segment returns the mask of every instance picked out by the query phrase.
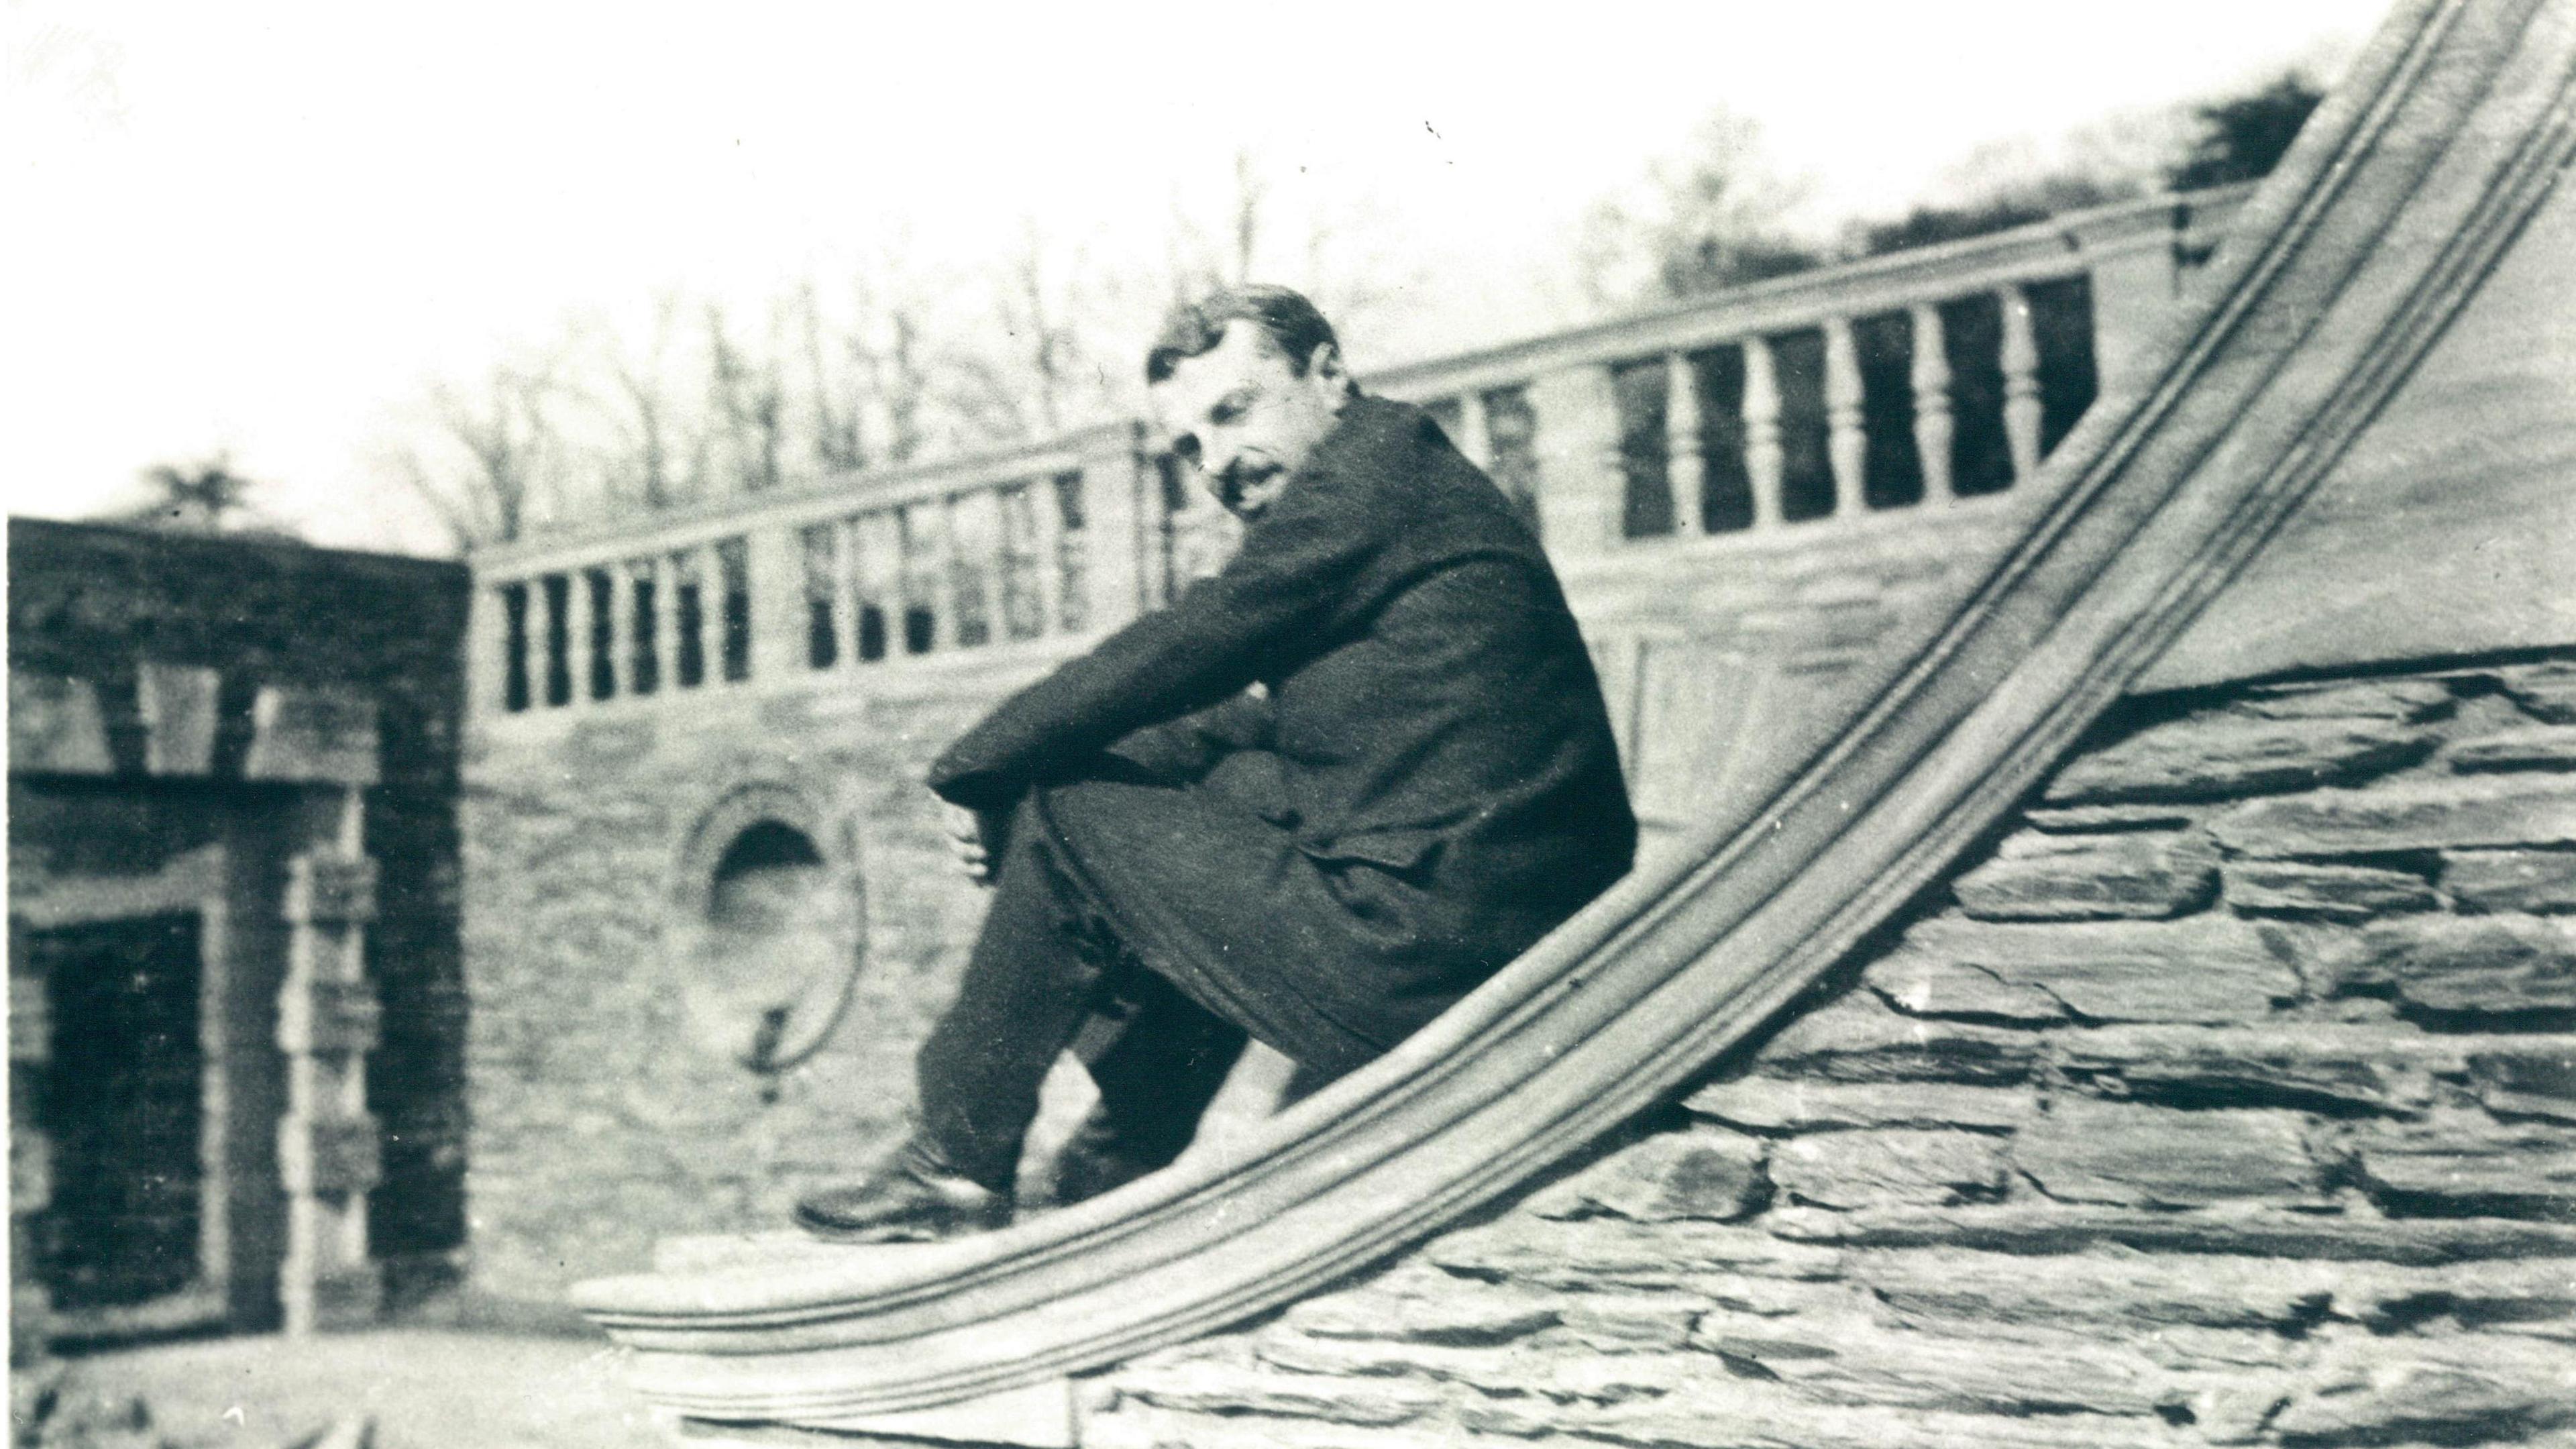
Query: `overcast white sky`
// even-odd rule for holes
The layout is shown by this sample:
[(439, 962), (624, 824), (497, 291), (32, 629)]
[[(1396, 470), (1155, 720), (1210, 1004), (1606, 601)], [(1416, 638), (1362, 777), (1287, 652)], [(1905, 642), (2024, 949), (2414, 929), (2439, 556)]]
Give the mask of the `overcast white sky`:
[(1366, 204), (1376, 246), (1424, 279), (1418, 300), (1353, 349), (1381, 360), (1551, 323), (1519, 277), (1536, 259), (1562, 256), (1573, 219), (1721, 103), (1760, 122), (1771, 161), (1814, 180), (1813, 219), (1902, 210), (1982, 142), (2051, 137), (2107, 114), (2239, 86), (2291, 63), (2338, 63), (2379, 18), (2380, 0), (1786, 0), (1413, 7), (1400, 4), (981, 6), (835, 4), (289, 6), (10, 1), (0, 281), (0, 473), (9, 511), (74, 517), (115, 499), (143, 466), (228, 450), (277, 512), (325, 543), (434, 548), (425, 519), (371, 475), (365, 458), (392, 410), (435, 373), (471, 375), (579, 309), (631, 317), (658, 288), (751, 300), (863, 250), (899, 222), (931, 253), (968, 259), (999, 246), (1028, 217), (1096, 247), (1153, 247), (1175, 187), (1216, 186), (1241, 146), (1324, 205)]

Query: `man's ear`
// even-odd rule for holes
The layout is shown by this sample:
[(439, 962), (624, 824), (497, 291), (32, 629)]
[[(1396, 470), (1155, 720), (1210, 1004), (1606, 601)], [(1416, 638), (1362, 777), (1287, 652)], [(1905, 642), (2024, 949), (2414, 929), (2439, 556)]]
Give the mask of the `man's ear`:
[(1309, 377), (1329, 386), (1330, 391), (1337, 397), (1349, 393), (1352, 381), (1335, 342), (1319, 343), (1309, 358), (1307, 373)]

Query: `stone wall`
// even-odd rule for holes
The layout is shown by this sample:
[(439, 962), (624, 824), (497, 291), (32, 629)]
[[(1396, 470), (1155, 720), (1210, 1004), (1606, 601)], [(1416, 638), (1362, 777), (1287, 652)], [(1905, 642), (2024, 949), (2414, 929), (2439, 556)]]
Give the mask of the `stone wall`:
[(1261, 1324), (1122, 1367), (1086, 1385), (1085, 1444), (1395, 1446), (1542, 1441), (1661, 1446), (2297, 1445), (2566, 1442), (2576, 1419), (2576, 664), (2566, 657), (2132, 700), (1984, 852), (1833, 995), (1580, 1168), (1352, 1285)]
[[(380, 1032), (367, 1064), (368, 1109), (381, 1129), (381, 1186), (368, 1197), (367, 1244), (395, 1290), (449, 1275), (465, 1241), (465, 1005), (460, 945), (457, 799), (465, 688), (461, 648), (469, 602), (467, 571), (454, 563), (123, 527), (11, 519), (8, 531), (8, 650), (13, 686), (60, 680), (94, 702), (103, 745), (92, 771), (63, 773), (20, 755), (12, 758), (9, 891), (15, 907), (73, 879), (136, 880), (231, 831), (275, 849), (244, 869), (264, 874), (256, 910), (238, 908), (228, 926), (235, 972), (284, 971), (286, 946), (278, 914), (286, 864), (277, 818), (294, 808), (275, 761), (258, 762), (260, 697), (311, 691), (365, 702), (375, 783), (362, 790), (363, 852), (381, 866), (364, 943), (365, 973), (380, 1005)], [(235, 1235), (256, 1238), (247, 1219), (282, 1211), (274, 1181), (250, 1182), (253, 1167), (274, 1176), (275, 1122), (262, 1119), (235, 1149), (248, 1203), (234, 1209)], [(276, 983), (245, 990), (242, 1019), (223, 1024), (241, 1052), (277, 1057)], [(158, 726), (143, 696), (147, 674), (208, 676), (200, 714), (171, 708)], [(235, 1078), (221, 1107), (248, 1115), (261, 1086)], [(260, 1292), (275, 1297), (275, 1243), (251, 1243), (241, 1255), (268, 1259)], [(190, 736), (198, 759), (167, 758), (164, 746)], [(274, 1305), (235, 1318), (257, 1323)]]
[[(933, 798), (919, 784), (931, 757), (1032, 664), (991, 671), (918, 669), (867, 695), (714, 691), (612, 716), (536, 720), (479, 746), (466, 802), (468, 959), (472, 962), (473, 1276), (478, 1289), (506, 1299), (554, 1301), (573, 1279), (637, 1267), (662, 1235), (778, 1228), (796, 1194), (820, 1179), (862, 1166), (895, 1135), (911, 1102), (911, 1053), (952, 990), (984, 898), (948, 867)], [(856, 970), (845, 1011), (818, 1051), (785, 1071), (746, 1067), (723, 993), (728, 978), (752, 978), (771, 963), (753, 958), (800, 943), (730, 942), (706, 930), (706, 832), (784, 816), (824, 857), (822, 890), (859, 919), (827, 945)]]

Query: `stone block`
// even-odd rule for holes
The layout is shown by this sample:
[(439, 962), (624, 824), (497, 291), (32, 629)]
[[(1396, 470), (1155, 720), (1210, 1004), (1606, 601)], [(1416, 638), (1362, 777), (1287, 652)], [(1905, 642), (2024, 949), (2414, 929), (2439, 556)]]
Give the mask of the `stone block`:
[(2333, 960), (2329, 968), (2338, 991), (2390, 991), (2403, 1003), (2441, 1015), (2490, 1018), (2576, 1010), (2576, 919), (2500, 915), (2483, 917), (2436, 916), (2401, 918), (2372, 926), (2354, 946)]
[(2519, 1328), (2576, 1335), (2576, 1263), (2532, 1261), (2488, 1261), (2426, 1267), (2367, 1264), (2340, 1264), (2334, 1269), (2332, 1319), (2363, 1324), (2375, 1333), (2411, 1332), (2440, 1319), (2468, 1328)]
[(14, 775), (57, 774), (112, 775), (116, 769), (95, 684), (86, 680), (13, 668), (8, 671), (8, 771)]
[(368, 922), (376, 916), (376, 895), (380, 872), (373, 858), (309, 853), (296, 856), (291, 862), (284, 916), (290, 921), (337, 925)]
[(1993, 1199), (2002, 1196), (2007, 1168), (2002, 1141), (1995, 1136), (1957, 1131), (1894, 1129), (1863, 1129), (1800, 1137), (1780, 1145), (1772, 1157), (1772, 1181), (1795, 1200), (1819, 1206), (1847, 1208), (1910, 1203), (1932, 1205)]
[[(1963, 1247), (2017, 1255), (2067, 1254), (2103, 1248), (2189, 1255), (2237, 1255), (2432, 1266), (2469, 1262), (2576, 1258), (2576, 1226), (2517, 1218), (2393, 1218), (2251, 1204), (2224, 1204), (2195, 1212), (2026, 1201), (1942, 1208), (1898, 1207), (1841, 1211), (1777, 1206), (1762, 1219), (1762, 1228), (1792, 1245), (1860, 1250)], [(1866, 1260), (1857, 1251), (1841, 1261), (1847, 1273)]]
[(2426, 878), (2408, 872), (2371, 867), (2283, 861), (2231, 862), (2223, 871), (2225, 901), (2244, 914), (2349, 921), (2360, 921), (2379, 915), (2435, 909), (2441, 901)]
[(2463, 907), (2477, 911), (2550, 913), (2576, 911), (2576, 851), (2499, 850), (2445, 851), (2440, 881), (2444, 890)]
[(2541, 725), (2507, 731), (2456, 742), (2444, 754), (2453, 769), (2466, 772), (2513, 770), (2576, 770), (2576, 726)]
[(1769, 1194), (1763, 1163), (1768, 1146), (1759, 1139), (1725, 1131), (1689, 1131), (1661, 1134), (1623, 1150), (1536, 1196), (1529, 1209), (1543, 1217), (1567, 1219), (1608, 1216), (1646, 1224), (1690, 1220), (1733, 1221), (1756, 1211)]
[(2515, 1343), (2489, 1334), (2448, 1342), (2401, 1339), (2348, 1343), (2306, 1381), (2269, 1424), (2269, 1432), (2287, 1442), (2303, 1444), (2454, 1444), (2497, 1441), (2537, 1442), (2535, 1432), (2576, 1424), (2576, 1356), (2549, 1345)]
[(2576, 724), (2576, 662), (2550, 661), (2500, 670), (2497, 677), (2507, 695), (2523, 710), (2534, 717), (2554, 724)]
[(2180, 1259), (2111, 1252), (2030, 1256), (1936, 1248), (1870, 1254), (1855, 1263), (1858, 1280), (1891, 1309), (1928, 1318), (1970, 1320), (1981, 1334), (2025, 1324), (2099, 1335), (2117, 1328), (2187, 1325), (2273, 1332), (2303, 1328), (2322, 1314), (2344, 1273), (2339, 1267), (2264, 1257), (2211, 1255)]
[(367, 982), (323, 981), (293, 976), (280, 993), (277, 1039), (280, 1049), (289, 1053), (362, 1053), (374, 1050), (381, 1036), (381, 1009), (374, 987)]
[(2142, 1105), (2095, 1103), (2069, 1097), (2010, 1141), (2010, 1158), (2047, 1196), (2062, 1202), (2181, 1207), (2250, 1199), (2305, 1203), (2319, 1200), (2322, 1178), (2306, 1147), (2303, 1118), (2291, 1112), (2247, 1110), (2179, 1111)]
[(1963, 912), (1976, 919), (2053, 921), (2132, 918), (2159, 919), (2195, 911), (2212, 897), (2217, 863), (2216, 854), (2198, 834), (2141, 832), (2086, 836), (2058, 836), (2034, 832), (2008, 840), (2005, 850), (1955, 881), (1953, 892)]
[(1593, 1292), (1607, 1288), (1670, 1289), (1711, 1275), (1726, 1279), (1831, 1280), (1840, 1274), (1843, 1256), (1833, 1251), (1784, 1242), (1762, 1229), (1700, 1222), (1641, 1225), (1613, 1219), (1554, 1221), (1516, 1212), (1493, 1223), (1439, 1238), (1422, 1250), (1422, 1260), (1443, 1271), (1487, 1282), (1515, 1282)]
[(2089, 1345), (2070, 1339), (2013, 1343), (2008, 1352), (1979, 1337), (1929, 1333), (1847, 1319), (1838, 1323), (1798, 1324), (1815, 1342), (1791, 1342), (1788, 1352), (1762, 1352), (1760, 1342), (1713, 1340), (1707, 1346), (1732, 1358), (1751, 1361), (1801, 1394), (1827, 1402), (2006, 1416), (2082, 1413), (2121, 1415), (2148, 1415), (2169, 1391), (2163, 1375), (2137, 1356), (2115, 1346)]
[(1584, 1293), (1563, 1298), (1558, 1313), (1561, 1335), (1593, 1352), (1618, 1353), (1676, 1349), (1686, 1343), (1705, 1308), (1705, 1300), (1680, 1294)]
[(13, 1217), (42, 1212), (51, 1204), (54, 1179), (52, 1144), (42, 1132), (12, 1129), (9, 1145), (9, 1207)]
[(377, 701), (370, 696), (351, 689), (321, 687), (305, 688), (263, 685), (254, 699), (253, 739), (244, 763), (244, 777), (255, 780), (361, 786), (376, 784), (380, 773)]
[(2255, 718), (2280, 720), (2303, 719), (2375, 719), (2414, 723), (2447, 713), (2452, 703), (2452, 692), (2442, 681), (2430, 679), (2390, 679), (2259, 687), (2231, 705), (2231, 712)]
[(335, 1195), (371, 1190), (381, 1178), (381, 1146), (379, 1129), (372, 1117), (316, 1118), (290, 1114), (278, 1120), (278, 1137), (281, 1175), (288, 1193)]
[(2365, 1189), (2394, 1213), (2477, 1214), (2510, 1217), (2531, 1216), (2563, 1221), (2576, 1219), (2576, 1139), (2559, 1126), (2496, 1123), (2480, 1114), (2460, 1112), (2421, 1124), (2369, 1124), (2352, 1129), (2343, 1145), (2355, 1158)]
[(144, 662), (138, 670), (138, 702), (145, 733), (145, 767), (152, 774), (170, 776), (202, 776), (211, 772), (218, 716), (221, 676), (215, 669)]
[(2289, 949), (2262, 926), (2219, 914), (2173, 922), (2091, 922), (2006, 925), (1940, 918), (1919, 927), (1907, 937), (1907, 949), (1980, 970), (2009, 986), (2044, 991), (2082, 1019), (2103, 1022), (2227, 1022), (2261, 1018), (2301, 993), (2301, 981), (2287, 961)]
[(2467, 1056), (2466, 1069), (2480, 1103), (2492, 1112), (2520, 1117), (2543, 1117), (2576, 1124), (2576, 1040), (2558, 1036), (2516, 1044), (2504, 1049), (2474, 1051)]
[(2411, 763), (2432, 748), (2431, 733), (2391, 719), (2307, 717), (2276, 719), (2205, 713), (2147, 729), (2113, 745), (2076, 758), (2058, 772), (2043, 794), (2050, 805), (2173, 800), (2215, 800), (2364, 779)]
[(2397, 1025), (2304, 1022), (2294, 1026), (2214, 1029), (2166, 1026), (2113, 1027), (2065, 1035), (2052, 1043), (2054, 1060), (2070, 1079), (2101, 1091), (2161, 1104), (2277, 1107), (2340, 1114), (2403, 1114), (2423, 1110), (2432, 1102), (2434, 1077), (2465, 1072), (2468, 1059), (2461, 1040)]
[(2140, 830), (2180, 830), (2194, 826), (2205, 812), (2205, 807), (2191, 804), (2161, 803), (2131, 803), (2032, 808), (2024, 812), (2023, 821), (2033, 829), (2056, 834), (2096, 834)]
[(1979, 1020), (2010, 1025), (2043, 1026), (2063, 1023), (2070, 1018), (2064, 1003), (2037, 986), (2003, 981), (1993, 971), (1926, 951), (1901, 948), (1868, 966), (1863, 981), (1891, 1005), (1908, 1015)]
[(2576, 781), (2535, 773), (2404, 781), (2365, 790), (2325, 790), (2293, 798), (2249, 802), (2211, 818), (2209, 830), (2220, 845), (2236, 855), (2263, 859), (2316, 858), (2479, 847), (2576, 844)]
[(40, 1065), (50, 1059), (52, 1026), (48, 995), (43, 980), (36, 975), (13, 972), (8, 979), (8, 1041), (9, 1059), (12, 1064)]
[(1118, 1376), (1120, 1395), (1165, 1409), (1212, 1414), (1265, 1414), (1366, 1426), (1390, 1426), (1416, 1420), (1443, 1402), (1439, 1393), (1423, 1386), (1385, 1379), (1363, 1380), (1270, 1372), (1212, 1363), (1180, 1363), (1148, 1369), (1131, 1369)]
[(1952, 1082), (1976, 1084), (2010, 1084), (2024, 1080), (2039, 1051), (2034, 1033), (1953, 1022), (1902, 1017), (1866, 993), (1842, 997), (1793, 1021), (1758, 1051), (1756, 1059), (1767, 1074), (1846, 1082)]
[(1318, 1338), (1375, 1339), (1465, 1347), (1498, 1345), (1527, 1337), (1558, 1323), (1557, 1300), (1547, 1296), (1497, 1288), (1444, 1275), (1410, 1276), (1400, 1286), (1381, 1283), (1305, 1301), (1292, 1308), (1282, 1322), (1287, 1329)]
[(1963, 1086), (1938, 1083), (1839, 1083), (1756, 1077), (1717, 1082), (1694, 1093), (1682, 1103), (1688, 1111), (1740, 1127), (1762, 1131), (1804, 1132), (1878, 1127), (1953, 1128), (1994, 1131), (2015, 1127), (2036, 1113), (2036, 1097), (2030, 1089)]

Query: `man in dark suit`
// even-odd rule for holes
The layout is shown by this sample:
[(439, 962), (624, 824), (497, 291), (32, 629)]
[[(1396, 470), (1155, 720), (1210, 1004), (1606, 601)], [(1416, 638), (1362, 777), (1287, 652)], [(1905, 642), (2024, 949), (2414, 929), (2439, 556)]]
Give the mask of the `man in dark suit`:
[(1070, 1201), (1114, 1187), (1175, 1158), (1249, 1035), (1292, 1058), (1303, 1091), (1372, 1060), (1467, 993), (1628, 870), (1636, 834), (1596, 676), (1545, 555), (1512, 506), (1419, 409), (1358, 394), (1328, 323), (1296, 292), (1247, 286), (1175, 310), (1146, 361), (1151, 398), (1173, 448), (1248, 527), (1228, 566), (1006, 701), (938, 758), (928, 783), (950, 806), (962, 864), (996, 893), (956, 999), (918, 1055), (919, 1124), (905, 1149), (866, 1180), (805, 1198), (797, 1217), (813, 1232), (857, 1241), (933, 1236), (1002, 1222), (1042, 1076), (1070, 1045), (1100, 1085), (1101, 1101), (1059, 1165), (1059, 1196)]

